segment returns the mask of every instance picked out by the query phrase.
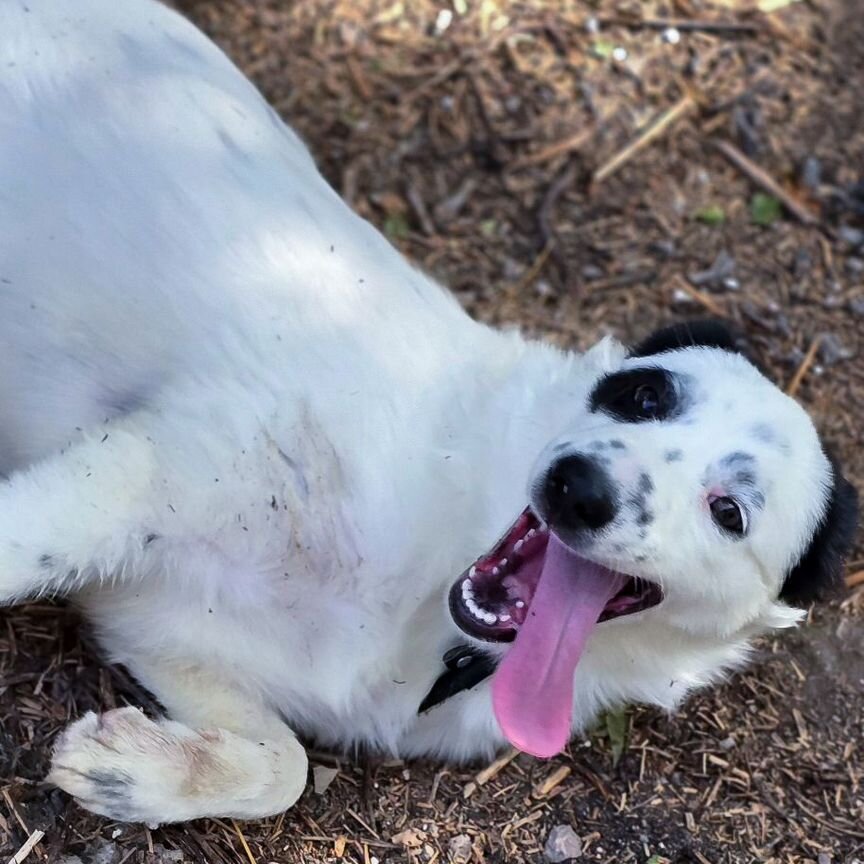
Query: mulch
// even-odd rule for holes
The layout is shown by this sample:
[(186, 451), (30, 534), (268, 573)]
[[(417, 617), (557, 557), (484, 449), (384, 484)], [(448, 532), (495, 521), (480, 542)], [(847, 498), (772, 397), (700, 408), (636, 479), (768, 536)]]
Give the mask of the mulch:
[[(305, 138), (331, 184), (411, 258), (450, 287), (473, 316), (578, 349), (609, 333), (632, 340), (671, 320), (717, 313), (735, 322), (769, 374), (803, 402), (859, 487), (864, 488), (864, 158), (864, 19), (855, 0), (757, 1), (647, 0), (437, 0), (179, 0), (175, 4), (216, 40)], [(107, 824), (41, 784), (54, 736), (84, 710), (150, 701), (122, 670), (102, 666), (72, 610), (46, 603), (3, 612), (0, 638), (0, 856), (15, 854), (36, 830), (45, 833), (22, 860), (148, 864), (173, 861), (217, 862), (538, 862), (551, 828), (569, 824), (581, 839), (581, 861), (820, 864), (864, 860), (864, 548), (850, 561), (848, 593), (812, 613), (805, 628), (761, 640), (749, 670), (694, 698), (673, 717), (640, 707), (601, 726), (548, 763), (512, 753), (490, 767), (388, 762), (368, 753), (347, 761), (316, 753), (315, 764), (339, 770), (322, 793), (310, 789), (295, 809), (277, 818), (244, 824), (211, 820), (159, 829)]]

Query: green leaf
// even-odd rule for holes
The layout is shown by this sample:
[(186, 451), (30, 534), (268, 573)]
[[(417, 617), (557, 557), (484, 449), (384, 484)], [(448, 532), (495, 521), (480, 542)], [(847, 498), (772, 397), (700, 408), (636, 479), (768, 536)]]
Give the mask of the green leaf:
[(695, 218), (699, 221), (711, 226), (717, 226), (721, 225), (725, 222), (726, 216), (725, 211), (718, 205), (710, 205), (695, 212)]
[(480, 222), (480, 229), (482, 234), (486, 237), (491, 237), (495, 232), (498, 226), (497, 220), (493, 219), (488, 219)]
[(595, 56), (604, 59), (609, 58), (612, 54), (615, 47), (614, 43), (604, 40), (597, 40), (592, 44), (591, 49)]
[(782, 206), (778, 199), (764, 193), (756, 193), (751, 200), (751, 218), (754, 223), (768, 228), (782, 216)]
[(628, 740), (629, 720), (626, 708), (620, 708), (613, 711), (607, 711), (605, 715), (605, 729), (608, 736), (613, 759), (613, 766), (617, 765), (627, 746)]
[(404, 239), (409, 234), (409, 226), (404, 216), (400, 214), (392, 214), (387, 216), (384, 222), (384, 231), (388, 238), (392, 240), (397, 240)]

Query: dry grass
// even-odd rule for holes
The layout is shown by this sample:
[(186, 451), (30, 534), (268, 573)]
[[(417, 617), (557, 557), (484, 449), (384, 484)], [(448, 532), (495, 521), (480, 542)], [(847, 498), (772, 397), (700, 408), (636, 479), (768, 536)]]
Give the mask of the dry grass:
[[(809, 407), (860, 486), (864, 480), (862, 325), (864, 321), (864, 250), (851, 248), (863, 216), (854, 184), (864, 182), (864, 28), (856, 0), (810, 0), (766, 16), (734, 2), (586, 0), (430, 2), (426, 0), (309, 0), (305, 1), (189, 0), (177, 5), (220, 43), (307, 139), (331, 182), (411, 257), (451, 286), (470, 312), (493, 323), (516, 324), (565, 346), (584, 347), (608, 331), (629, 339), (668, 319), (712, 311), (737, 321), (770, 372)], [(178, 860), (202, 862), (535, 862), (552, 825), (570, 823), (583, 839), (584, 860), (616, 862), (849, 862), (864, 857), (864, 686), (864, 587), (856, 594), (819, 612), (805, 630), (764, 642), (752, 670), (695, 699), (675, 718), (635, 709), (627, 751), (614, 767), (608, 740), (597, 734), (550, 763), (517, 756), (482, 771), (317, 757), (340, 771), (323, 795), (310, 791), (291, 813), (259, 823), (229, 824), (213, 820), (156, 830), (106, 824), (40, 785), (51, 740), (69, 719), (86, 709), (150, 701), (120, 670), (103, 668), (82, 641), (74, 614), (45, 604), (6, 612), (0, 630), (0, 846), (10, 857), (38, 830), (46, 836), (23, 853), (28, 861), (61, 861), (66, 854), (113, 864)], [(767, 188), (789, 213), (766, 227), (752, 222), (753, 193)], [(664, 41), (663, 32), (674, 18), (681, 42)], [(455, 11), (446, 30), (435, 29), (442, 8)]]

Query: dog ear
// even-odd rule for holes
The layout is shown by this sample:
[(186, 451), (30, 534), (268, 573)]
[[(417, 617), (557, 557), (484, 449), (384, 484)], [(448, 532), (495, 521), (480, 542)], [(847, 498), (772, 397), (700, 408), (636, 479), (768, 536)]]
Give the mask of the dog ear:
[(720, 319), (701, 319), (671, 325), (657, 331), (630, 350), (630, 357), (644, 357), (682, 348), (695, 347), (711, 347), (741, 353), (741, 348), (738, 338), (729, 325)]
[(843, 562), (851, 549), (858, 526), (858, 494), (854, 487), (842, 476), (835, 461), (831, 458), (832, 484), (827, 506), (808, 547), (788, 574), (780, 593), (780, 599), (790, 604), (804, 606), (827, 595), (843, 584)]

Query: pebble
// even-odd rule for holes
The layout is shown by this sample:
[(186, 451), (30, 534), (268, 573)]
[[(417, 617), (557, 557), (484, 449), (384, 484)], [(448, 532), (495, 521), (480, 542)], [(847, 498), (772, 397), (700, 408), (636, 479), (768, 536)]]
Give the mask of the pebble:
[(864, 271), (864, 259), (852, 256), (846, 260), (846, 268), (849, 273), (854, 276), (861, 275)]
[(737, 746), (737, 742), (734, 736), (730, 735), (725, 739), (719, 742), (719, 745), (721, 749), (728, 752), (733, 749)]
[(581, 276), (587, 281), (592, 281), (600, 279), (605, 275), (603, 270), (598, 266), (588, 264), (581, 269)]
[(849, 246), (853, 248), (864, 246), (864, 230), (859, 229), (851, 226), (843, 226), (838, 229), (838, 236)]
[(821, 184), (822, 176), (822, 166), (819, 159), (812, 155), (807, 157), (802, 167), (801, 173), (801, 177), (803, 184), (813, 191), (817, 191)]
[(473, 854), (473, 845), (470, 836), (464, 834), (460, 834), (455, 836), (449, 841), (448, 848), (451, 864), (469, 864)]
[(864, 296), (852, 298), (849, 302), (849, 309), (854, 315), (864, 316)]
[(561, 824), (554, 827), (549, 834), (544, 849), (545, 860), (553, 864), (558, 864), (582, 857), (582, 843), (581, 839), (570, 825)]
[(651, 243), (649, 246), (649, 251), (666, 258), (673, 258), (677, 251), (675, 242), (671, 240), (660, 240)]
[(822, 363), (826, 366), (831, 366), (839, 362), (853, 358), (855, 352), (842, 344), (838, 337), (832, 333), (822, 333), (819, 348), (819, 357)]
[(676, 27), (669, 27), (663, 31), (662, 35), (663, 41), (667, 43), (667, 44), (676, 45), (681, 41), (681, 33)]
[(708, 269), (687, 275), (689, 280), (695, 286), (719, 287), (724, 288), (724, 281), (733, 278), (736, 263), (734, 258), (725, 250), (721, 250)]
[(621, 63), (625, 62), (628, 58), (628, 52), (626, 48), (620, 46), (613, 49), (612, 56), (615, 61)]

